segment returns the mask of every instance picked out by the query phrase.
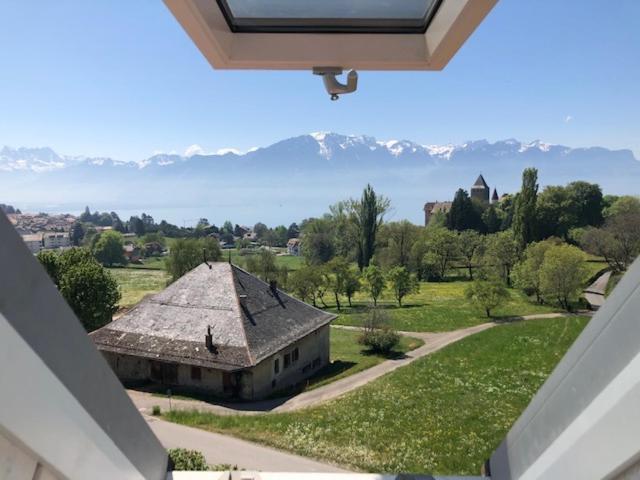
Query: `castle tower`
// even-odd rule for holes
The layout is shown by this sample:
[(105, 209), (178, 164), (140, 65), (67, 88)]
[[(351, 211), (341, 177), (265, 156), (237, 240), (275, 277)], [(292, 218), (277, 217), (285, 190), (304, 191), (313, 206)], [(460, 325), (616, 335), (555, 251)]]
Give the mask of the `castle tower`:
[(496, 187), (495, 189), (494, 187), (493, 193), (491, 199), (491, 203), (493, 204), (498, 202), (499, 200), (499, 198)]
[(490, 189), (481, 173), (472, 187), (471, 186), (470, 196), (471, 198), (484, 203), (489, 203), (490, 193)]

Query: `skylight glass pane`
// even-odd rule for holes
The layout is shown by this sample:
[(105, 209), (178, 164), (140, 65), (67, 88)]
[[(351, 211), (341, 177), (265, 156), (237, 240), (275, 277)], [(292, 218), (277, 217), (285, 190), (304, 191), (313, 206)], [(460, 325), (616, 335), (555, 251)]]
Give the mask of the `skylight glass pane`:
[(242, 31), (397, 31), (424, 31), (438, 4), (439, 0), (218, 0), (232, 29)]

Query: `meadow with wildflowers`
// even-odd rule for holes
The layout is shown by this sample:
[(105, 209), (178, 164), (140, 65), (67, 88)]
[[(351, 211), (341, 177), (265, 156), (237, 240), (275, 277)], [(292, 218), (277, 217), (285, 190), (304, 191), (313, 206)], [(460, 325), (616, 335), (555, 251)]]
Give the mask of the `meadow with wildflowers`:
[(466, 338), (435, 353), (397, 370), (347, 395), (322, 405), (297, 412), (248, 416), (223, 416), (192, 411), (172, 411), (164, 416), (169, 420), (201, 428), (233, 435), (299, 454), (339, 464), (352, 469), (375, 472), (416, 472), (436, 474), (479, 474), (480, 469), (563, 355), (588, 322), (588, 317), (568, 317), (503, 324)]

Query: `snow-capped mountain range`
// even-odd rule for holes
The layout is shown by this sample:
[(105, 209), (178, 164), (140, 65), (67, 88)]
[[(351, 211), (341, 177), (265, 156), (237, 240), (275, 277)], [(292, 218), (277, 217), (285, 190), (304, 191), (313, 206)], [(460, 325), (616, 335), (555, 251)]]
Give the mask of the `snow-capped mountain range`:
[(182, 153), (158, 153), (137, 161), (121, 161), (116, 159), (66, 156), (47, 148), (0, 148), (0, 201), (16, 205), (24, 211), (35, 210), (78, 213), (86, 205), (103, 210), (164, 211), (166, 220), (186, 223), (201, 216), (215, 218), (215, 210), (234, 211), (233, 221), (248, 223), (258, 221), (284, 223), (323, 213), (335, 201), (358, 195), (367, 182), (392, 199), (396, 216), (420, 222), (422, 205), (427, 201), (451, 199), (457, 187), (468, 189), (479, 173), (500, 193), (517, 191), (520, 184), (522, 170), (530, 165), (538, 168), (540, 185), (563, 184), (575, 180), (598, 182), (606, 193), (637, 194), (640, 181), (640, 164), (630, 150), (613, 150), (601, 147), (575, 148), (536, 141), (524, 142), (513, 139), (498, 141), (476, 140), (457, 145), (422, 144), (407, 140), (380, 141), (373, 137), (321, 132), (289, 138), (271, 145), (242, 152), (231, 148), (208, 153), (195, 144)]
[(318, 132), (283, 140), (272, 145), (243, 152), (232, 148), (206, 153), (197, 145), (189, 147), (184, 154), (170, 153), (157, 153), (145, 159), (127, 162), (106, 158), (60, 155), (49, 147), (35, 148), (13, 148), (6, 146), (0, 150), (0, 171), (31, 171), (39, 173), (81, 165), (135, 167), (141, 170), (153, 166), (160, 167), (184, 164), (190, 161), (205, 158), (230, 160), (235, 157), (257, 163), (262, 159), (278, 155), (278, 164), (299, 163), (302, 154), (305, 160), (320, 160), (318, 166), (343, 162), (352, 163), (355, 159), (358, 163), (370, 161), (377, 163), (383, 161), (422, 160), (428, 165), (450, 162), (469, 156), (483, 156), (484, 160), (508, 157), (514, 160), (524, 157), (533, 157), (542, 159), (546, 156), (574, 157), (600, 155), (603, 161), (612, 156), (629, 160), (636, 160), (630, 150), (610, 150), (598, 147), (584, 148), (573, 148), (545, 143), (540, 141), (526, 142), (510, 139), (491, 143), (486, 140), (469, 141), (459, 145), (448, 144), (442, 145), (429, 144), (425, 145), (407, 140), (396, 140), (380, 141), (373, 137), (362, 135), (358, 136), (324, 132)]

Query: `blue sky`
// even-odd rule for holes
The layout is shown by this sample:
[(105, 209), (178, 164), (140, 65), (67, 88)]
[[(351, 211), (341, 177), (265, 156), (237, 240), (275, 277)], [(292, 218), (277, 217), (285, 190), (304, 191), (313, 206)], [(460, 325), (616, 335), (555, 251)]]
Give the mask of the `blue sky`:
[(361, 71), (359, 92), (330, 103), (318, 78), (306, 72), (235, 72), (213, 71), (160, 0), (57, 1), (9, 0), (0, 4), (0, 146), (50, 146), (61, 154), (110, 156), (122, 160), (141, 160), (156, 151), (183, 151), (194, 143), (209, 151), (227, 147), (242, 149), (266, 145), (283, 138), (314, 131), (366, 134), (383, 139), (404, 138), (424, 143), (458, 143), (472, 138), (538, 140), (575, 146), (601, 145), (611, 148), (631, 148), (640, 159), (640, 95), (638, 91), (640, 68), (640, 2), (636, 0), (597, 1), (593, 0), (502, 0), (443, 72), (378, 73)]

